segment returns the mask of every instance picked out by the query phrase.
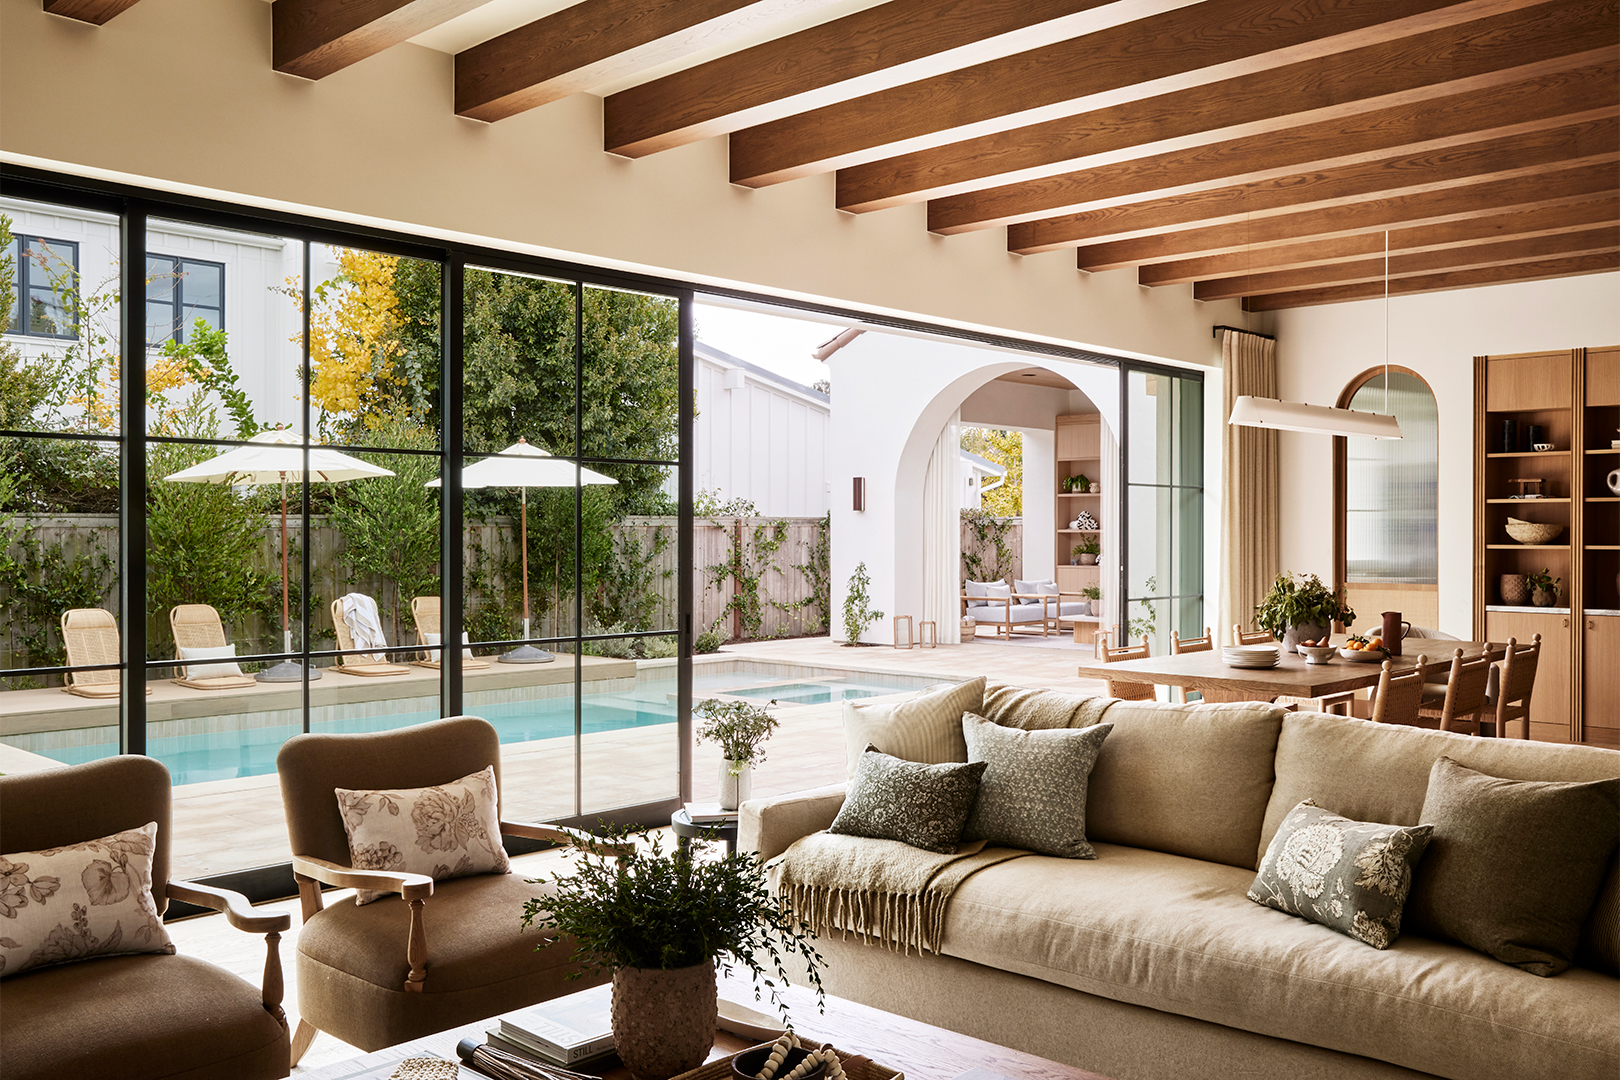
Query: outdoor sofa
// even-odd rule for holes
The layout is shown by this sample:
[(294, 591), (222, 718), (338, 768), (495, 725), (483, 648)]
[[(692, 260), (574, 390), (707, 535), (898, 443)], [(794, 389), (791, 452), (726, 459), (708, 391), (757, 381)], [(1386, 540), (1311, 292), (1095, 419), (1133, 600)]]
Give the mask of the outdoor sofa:
[[(1615, 978), (1620, 896), (1613, 857), (1584, 929), (1576, 966), (1547, 979), (1454, 943), (1403, 933), (1387, 951), (1246, 898), (1259, 862), (1284, 816), (1306, 798), (1356, 821), (1412, 826), (1420, 821), (1431, 769), (1441, 755), (1492, 777), (1590, 782), (1620, 776), (1620, 753), (1589, 747), (1469, 737), (1250, 704), (1180, 705), (1135, 701), (1109, 703), (1100, 721), (1112, 724), (1090, 777), (1085, 826), (1096, 860), (1027, 856), (987, 867), (962, 882), (946, 910), (938, 953), (901, 952), (832, 931), (818, 939), (827, 991), (1123, 1080), (1225, 1076), (1611, 1080), (1620, 1075), (1620, 979)], [(769, 859), (832, 822), (843, 803), (846, 784), (744, 803), (739, 844)], [(1029, 708), (1043, 693), (990, 685), (979, 715), (1010, 727), (1081, 726), (1082, 708), (1065, 724), (1038, 720)]]

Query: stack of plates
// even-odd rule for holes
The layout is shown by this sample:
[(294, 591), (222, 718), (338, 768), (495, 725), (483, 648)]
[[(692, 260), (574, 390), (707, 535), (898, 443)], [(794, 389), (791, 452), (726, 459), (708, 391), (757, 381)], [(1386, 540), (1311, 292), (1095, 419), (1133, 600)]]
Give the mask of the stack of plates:
[(1278, 646), (1274, 644), (1223, 647), (1223, 660), (1229, 666), (1237, 668), (1254, 669), (1274, 668), (1278, 665), (1280, 656)]

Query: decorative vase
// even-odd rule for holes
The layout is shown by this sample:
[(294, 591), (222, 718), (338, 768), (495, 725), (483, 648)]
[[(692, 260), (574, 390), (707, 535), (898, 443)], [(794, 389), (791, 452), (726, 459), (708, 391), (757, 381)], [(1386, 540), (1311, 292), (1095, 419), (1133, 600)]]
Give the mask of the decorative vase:
[(720, 768), (719, 803), (722, 810), (737, 810), (742, 802), (751, 798), (751, 767), (728, 760), (722, 760)]
[(1620, 467), (1608, 473), (1606, 477), (1606, 484), (1612, 494), (1620, 495)]
[(1086, 566), (1093, 566), (1097, 564), (1098, 555), (1094, 553), (1081, 553), (1079, 556), (1079, 565)]
[(1098, 482), (1094, 482), (1089, 485), (1089, 494), (1101, 494), (1101, 484)]
[(1298, 643), (1303, 640), (1319, 640), (1329, 635), (1329, 629), (1317, 623), (1299, 623), (1287, 630), (1282, 641), (1282, 652), (1287, 653), (1296, 653)]
[(710, 960), (690, 967), (670, 970), (622, 967), (614, 970), (611, 1019), (617, 1054), (636, 1080), (664, 1080), (700, 1066), (713, 1047), (717, 1020), (717, 994), (714, 962)]
[(1516, 606), (1521, 606), (1525, 604), (1529, 596), (1528, 584), (1526, 575), (1520, 574), (1502, 574), (1500, 580), (1500, 589), (1502, 601), (1505, 605)]
[(1556, 601), (1556, 595), (1554, 591), (1550, 589), (1537, 588), (1534, 591), (1531, 599), (1534, 606), (1545, 607), (1550, 607), (1554, 605)]
[(1517, 451), (1517, 425), (1515, 420), (1509, 419), (1502, 421), (1502, 432), (1501, 453), (1513, 453)]

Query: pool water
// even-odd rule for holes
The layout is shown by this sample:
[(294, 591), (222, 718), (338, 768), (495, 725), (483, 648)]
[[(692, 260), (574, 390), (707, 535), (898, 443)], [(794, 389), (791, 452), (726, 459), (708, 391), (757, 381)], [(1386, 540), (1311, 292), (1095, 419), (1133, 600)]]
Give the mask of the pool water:
[[(147, 753), (167, 766), (176, 786), (209, 781), (273, 774), (280, 745), (300, 731), (299, 727), (264, 727), (148, 739)], [(694, 700), (720, 693), (761, 701), (775, 699), (782, 704), (814, 704), (904, 692), (932, 683), (932, 679), (901, 679), (911, 685), (896, 687), (833, 678), (787, 682), (763, 676), (734, 673), (694, 675)], [(584, 694), (581, 700), (581, 728), (586, 734), (675, 723), (677, 683), (673, 678), (640, 680), (628, 690)], [(504, 745), (563, 737), (574, 734), (574, 703), (572, 697), (484, 704), (469, 710), (491, 722)], [(438, 719), (437, 710), (349, 718), (315, 724), (315, 730), (324, 733), (355, 733), (396, 729)], [(96, 744), (49, 751), (46, 755), (70, 765), (116, 754), (116, 744)]]

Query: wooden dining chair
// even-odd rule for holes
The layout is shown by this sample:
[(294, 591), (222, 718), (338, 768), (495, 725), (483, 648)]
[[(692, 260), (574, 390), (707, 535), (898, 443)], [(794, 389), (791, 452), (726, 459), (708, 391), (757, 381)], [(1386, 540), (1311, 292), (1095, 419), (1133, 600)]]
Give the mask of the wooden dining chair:
[(1410, 671), (1397, 675), (1393, 673), (1391, 661), (1382, 662), (1380, 678), (1370, 702), (1370, 718), (1375, 722), (1419, 726), (1419, 709), (1428, 662), (1426, 656), (1419, 655), (1416, 666)]
[[(1213, 638), (1210, 628), (1206, 626), (1204, 635), (1200, 637), (1181, 639), (1177, 630), (1171, 629), (1171, 654), (1176, 655), (1213, 651)], [(1199, 701), (1204, 699), (1202, 694), (1196, 690), (1189, 692), (1185, 687), (1173, 687), (1173, 698), (1183, 703), (1189, 703), (1189, 694), (1196, 696)]]
[[(1151, 648), (1147, 634), (1142, 636), (1140, 645), (1117, 647), (1110, 646), (1109, 642), (1117, 636), (1118, 626), (1110, 627), (1108, 634), (1098, 636), (1097, 647), (1100, 660), (1105, 664), (1152, 657)], [(1156, 697), (1153, 684), (1106, 680), (1107, 696), (1123, 700), (1152, 700)]]
[(1239, 624), (1233, 624), (1233, 643), (1238, 646), (1268, 643), (1276, 641), (1275, 636), (1268, 630), (1261, 630), (1253, 632), (1245, 632)]
[(1533, 636), (1531, 645), (1519, 646), (1516, 639), (1510, 638), (1505, 648), (1505, 653), (1498, 666), (1499, 675), (1495, 703), (1493, 733), (1494, 737), (1505, 737), (1506, 723), (1515, 720), (1521, 721), (1519, 738), (1529, 739), (1529, 717), (1542, 637), (1538, 633)]
[[(1418, 715), (1420, 723), (1436, 722), (1440, 730), (1479, 735), (1481, 726), (1480, 719), (1487, 706), (1486, 693), (1492, 664), (1497, 657), (1488, 649), (1481, 655), (1469, 660), (1464, 659), (1463, 650), (1459, 648), (1453, 654), (1443, 696), (1438, 700), (1432, 697), (1420, 701)], [(1425, 690), (1436, 685), (1429, 682)]]

